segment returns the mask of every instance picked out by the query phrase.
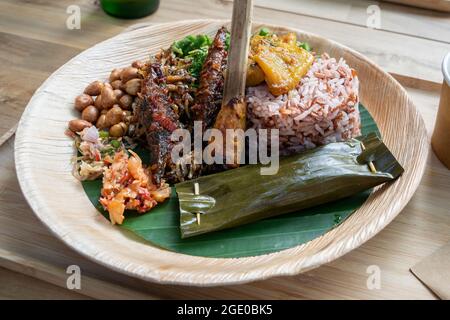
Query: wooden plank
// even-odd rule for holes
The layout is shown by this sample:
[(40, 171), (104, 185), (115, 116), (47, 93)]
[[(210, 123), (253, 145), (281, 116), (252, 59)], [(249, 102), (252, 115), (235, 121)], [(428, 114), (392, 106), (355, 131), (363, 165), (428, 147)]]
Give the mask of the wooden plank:
[(17, 123), (26, 105), (37, 87), (55, 70), (62, 64), (78, 53), (77, 49), (43, 41), (35, 40), (15, 35), (12, 35), (0, 32), (0, 64), (3, 66), (0, 69), (0, 137), (8, 133), (13, 126)]
[(231, 34), (230, 39), (230, 46), (228, 55), (227, 72), (227, 76), (225, 77), (223, 95), (223, 104), (227, 104), (232, 98), (245, 96), (245, 87), (247, 68), (247, 61), (249, 49), (249, 44), (251, 33), (253, 2), (252, 0), (239, 0), (234, 3), (231, 26), (230, 30)]
[[(81, 4), (82, 18), (81, 30), (66, 30), (65, 25), (66, 14), (64, 10), (71, 3), (69, 0), (59, 1), (57, 6), (49, 1), (42, 1), (35, 3), (20, 4), (12, 0), (1, 0), (0, 5), (0, 31), (80, 48), (85, 48), (118, 33), (125, 27), (137, 22), (162, 22), (203, 17), (229, 19), (231, 15), (232, 2), (226, 1), (199, 0), (187, 6), (183, 0), (162, 1), (160, 9), (153, 15), (139, 20), (123, 20), (111, 18), (105, 14), (97, 7), (90, 4)], [(430, 33), (439, 35), (441, 42), (382, 30), (372, 30), (360, 25), (340, 21), (328, 20), (308, 15), (258, 7), (254, 11), (254, 20), (300, 28), (340, 42), (351, 47), (372, 59), (387, 71), (401, 75), (441, 83), (442, 77), (440, 70), (440, 64), (443, 57), (450, 49), (450, 44), (441, 41), (446, 38), (442, 32), (441, 27)], [(412, 24), (410, 20), (403, 20), (398, 17), (392, 17), (391, 21), (397, 21), (403, 29), (411, 29)], [(420, 25), (420, 29), (430, 29), (430, 25), (442, 25), (431, 20)], [(29, 20), (30, 16), (37, 17)]]
[[(98, 6), (94, 5), (92, 1), (85, 1), (75, 4), (80, 7), (81, 13), (81, 29), (77, 29), (71, 30), (66, 27), (66, 21), (70, 15), (66, 13), (67, 7), (75, 3), (68, 0), (53, 2), (55, 1), (46, 1), (32, 2), (1, 0), (0, 5), (0, 31), (21, 36), (74, 47), (80, 49), (84, 49), (92, 45), (97, 42), (107, 38), (111, 35), (119, 33), (128, 20), (122, 20), (113, 18), (105, 14)], [(128, 24), (132, 24), (131, 20)]]
[[(424, 9), (410, 7), (384, 2), (369, 0), (304, 0), (300, 3), (295, 0), (272, 1), (268, 0), (255, 0), (255, 7), (270, 9), (278, 12), (282, 11), (339, 22), (361, 26), (366, 26), (368, 16), (367, 9), (370, 5), (378, 5), (381, 9), (381, 30), (445, 42), (450, 42), (450, 16), (446, 13), (432, 11)], [(5, 10), (12, 10), (16, 4), (22, 6), (23, 10), (20, 14), (25, 16), (31, 14), (37, 15), (42, 19), (38, 21), (26, 21), (22, 29), (38, 23), (40, 27), (49, 32), (53, 25), (59, 27), (59, 35), (63, 32), (72, 41), (68, 44), (77, 45), (90, 38), (96, 31), (96, 27), (108, 24), (110, 29), (101, 31), (119, 31), (119, 27), (136, 23), (137, 20), (130, 20), (116, 19), (107, 15), (92, 1), (86, 1), (76, 4), (81, 8), (82, 18), (82, 30), (65, 30), (65, 21), (69, 15), (65, 12), (67, 7), (73, 4), (69, 0), (54, 2), (48, 0), (44, 1), (24, 3), (20, 1), (10, 0), (1, 0)], [(178, 2), (168, 1), (161, 2), (160, 10), (155, 14), (137, 21), (145, 21), (151, 20), (160, 22), (163, 15), (168, 21), (198, 18), (205, 11), (208, 17), (224, 17), (220, 13), (216, 12), (208, 7), (220, 7), (224, 5), (228, 7), (233, 0), (222, 0), (218, 1), (203, 0), (186, 5), (185, 1)], [(176, 12), (186, 10), (186, 17), (177, 14), (167, 15), (171, 10)], [(11, 17), (4, 15), (5, 26), (11, 22)], [(80, 33), (89, 34), (88, 39), (79, 39)], [(65, 40), (58, 36), (57, 41)], [(198, 11), (196, 15), (190, 14)]]
[(9, 299), (15, 299), (52, 300), (56, 299), (61, 300), (69, 299), (73, 300), (86, 299), (91, 299), (88, 297), (80, 294), (75, 291), (64, 290), (47, 282), (39, 280), (35, 278), (3, 268), (0, 268), (0, 279), (1, 283), (0, 288), (0, 300)]
[[(69, 296), (77, 294), (82, 296), (100, 299), (155, 299), (154, 296), (142, 293), (137, 290), (131, 290), (127, 288), (97, 279), (84, 274), (85, 270), (80, 267), (80, 289), (75, 289), (69, 290), (66, 283), (69, 276), (64, 268), (40, 261), (38, 261), (29, 256), (23, 256), (16, 253), (14, 254), (0, 248), (0, 265), (5, 268), (36, 278), (63, 289), (64, 290), (57, 290)], [(80, 266), (75, 263), (71, 264)]]
[(441, 11), (446, 12), (450, 12), (450, 0), (383, 0), (386, 1), (401, 4), (418, 7), (420, 8), (424, 8)]
[[(412, 200), (396, 220), (379, 234), (359, 248), (332, 263), (298, 276), (276, 278), (243, 285), (212, 288), (201, 288), (150, 284), (122, 275), (91, 262), (70, 249), (49, 233), (48, 229), (39, 222), (29, 208), (19, 189), (14, 169), (13, 154), (13, 143), (11, 139), (0, 148), (0, 201), (2, 205), (0, 209), (0, 265), (48, 281), (55, 278), (54, 285), (65, 286), (64, 269), (71, 264), (79, 265), (83, 273), (88, 276), (87, 284), (92, 284), (91, 288), (100, 281), (102, 289), (82, 293), (99, 298), (111, 297), (110, 292), (115, 292), (115, 296), (132, 297), (142, 295), (163, 298), (218, 298), (239, 299), (243, 298), (266, 299), (373, 299), (432, 299), (436, 297), (418, 281), (409, 271), (410, 267), (450, 240), (449, 232), (450, 220), (447, 195), (450, 191), (450, 172), (431, 154), (423, 181)], [(438, 93), (432, 94), (418, 90), (408, 90), (425, 119), (428, 130), (432, 129), (438, 101)], [(367, 268), (371, 265), (379, 266), (381, 270), (381, 290), (369, 290), (366, 285), (368, 275)]]
[(389, 3), (380, 3), (379, 1), (359, 0), (333, 1), (335, 0), (304, 0), (300, 3), (295, 0), (285, 0), (276, 2), (269, 0), (255, 0), (255, 5), (258, 7), (269, 9), (325, 19), (329, 21), (333, 21), (346, 23), (363, 27), (367, 27), (367, 23), (369, 15), (367, 11), (370, 6), (377, 5), (380, 9), (380, 29), (386, 31), (442, 42), (450, 43), (450, 16), (446, 13), (436, 12), (423, 9), (402, 6)]

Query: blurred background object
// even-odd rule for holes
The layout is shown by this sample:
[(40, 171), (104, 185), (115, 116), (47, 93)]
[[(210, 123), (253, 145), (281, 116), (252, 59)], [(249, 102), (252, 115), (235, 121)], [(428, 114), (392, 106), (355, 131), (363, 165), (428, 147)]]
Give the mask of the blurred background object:
[(102, 9), (108, 14), (120, 18), (131, 19), (144, 17), (153, 13), (158, 9), (160, 0), (102, 0), (100, 1)]
[(439, 159), (446, 167), (450, 169), (450, 95), (450, 51), (445, 57), (442, 64), (442, 71), (444, 79), (442, 84), (439, 108), (437, 113), (436, 122), (431, 142), (434, 151)]

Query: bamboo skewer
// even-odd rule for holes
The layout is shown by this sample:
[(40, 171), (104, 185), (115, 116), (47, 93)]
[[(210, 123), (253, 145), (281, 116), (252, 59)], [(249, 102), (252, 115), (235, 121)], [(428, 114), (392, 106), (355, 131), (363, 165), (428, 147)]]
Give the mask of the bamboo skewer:
[[(245, 91), (249, 44), (251, 32), (253, 0), (235, 0), (233, 3), (233, 9), (231, 25), (231, 31), (230, 46), (228, 54), (227, 71), (225, 79), (223, 96), (221, 109), (215, 121), (214, 128), (221, 130), (226, 138), (226, 129), (240, 129), (245, 130), (246, 120), (246, 114)], [(232, 167), (238, 167), (240, 162), (241, 152), (244, 146), (236, 141), (225, 141), (224, 148), (228, 142), (233, 144), (233, 163), (226, 163)], [(194, 195), (199, 195), (199, 187), (198, 183), (194, 183)], [(200, 225), (201, 221), (200, 212), (196, 212), (197, 224)]]
[[(372, 161), (369, 161), (368, 165), (372, 173), (377, 173), (377, 171)], [(364, 151), (366, 149), (364, 144), (363, 143), (362, 141), (360, 144), (361, 145), (361, 149)]]
[[(225, 79), (223, 96), (221, 109), (215, 121), (214, 128), (219, 129), (225, 138), (227, 129), (240, 129), (245, 130), (246, 122), (246, 113), (245, 90), (247, 67), (252, 18), (252, 0), (235, 0), (233, 4), (230, 45), (227, 64), (227, 71)], [(241, 162), (241, 154), (244, 147), (240, 141), (227, 141), (224, 138), (224, 146), (231, 145), (230, 152), (231, 161), (226, 162), (230, 168), (237, 167)], [(227, 154), (226, 158), (229, 158)]]
[(223, 105), (228, 104), (231, 99), (245, 95), (245, 89), (247, 66), (249, 47), (249, 43), (251, 32), (253, 0), (235, 0), (233, 4), (233, 9), (231, 27), (230, 45), (227, 66), (227, 73), (224, 84)]
[[(194, 183), (194, 195), (198, 195), (200, 194), (199, 189), (199, 185), (198, 183)], [(200, 215), (201, 217), (200, 212), (197, 212), (196, 215), (197, 220), (197, 224), (200, 225), (201, 221), (200, 222), (200, 218), (201, 220)]]

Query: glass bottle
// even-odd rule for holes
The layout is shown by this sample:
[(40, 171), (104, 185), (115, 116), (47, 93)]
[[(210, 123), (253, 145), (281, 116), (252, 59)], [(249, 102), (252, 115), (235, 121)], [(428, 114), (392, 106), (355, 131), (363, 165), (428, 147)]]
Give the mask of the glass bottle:
[(153, 13), (158, 9), (160, 0), (100, 0), (101, 6), (106, 13), (113, 16), (121, 18), (131, 19), (136, 18), (140, 18), (149, 15)]

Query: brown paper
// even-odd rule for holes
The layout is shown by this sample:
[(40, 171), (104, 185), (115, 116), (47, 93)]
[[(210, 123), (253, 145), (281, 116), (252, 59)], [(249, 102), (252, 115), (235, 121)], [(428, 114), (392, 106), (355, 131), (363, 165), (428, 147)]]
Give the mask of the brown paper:
[(411, 268), (411, 272), (441, 299), (450, 300), (450, 242), (449, 242), (429, 256), (425, 258)]

